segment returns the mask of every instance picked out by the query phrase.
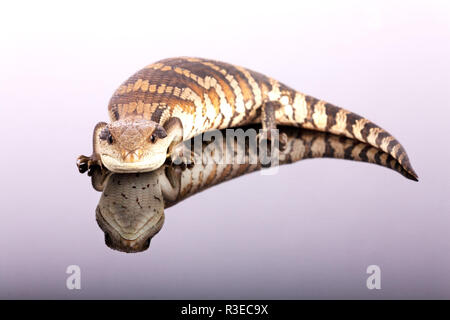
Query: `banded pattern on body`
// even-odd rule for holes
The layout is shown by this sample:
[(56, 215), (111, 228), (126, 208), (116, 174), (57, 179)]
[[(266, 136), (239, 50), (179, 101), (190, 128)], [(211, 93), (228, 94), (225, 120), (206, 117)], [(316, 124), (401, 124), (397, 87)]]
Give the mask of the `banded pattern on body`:
[(403, 147), (391, 134), (370, 121), (356, 114), (326, 102), (298, 92), (294, 92), (294, 98), (289, 99), (282, 96), (281, 99), (285, 99), (286, 103), (282, 103), (282, 107), (277, 110), (276, 118), (278, 123), (286, 125), (299, 126), (308, 129), (327, 132), (337, 135), (344, 136), (366, 143), (379, 149), (391, 155), (393, 158), (398, 160), (399, 164), (417, 180), (418, 178), (410, 163), (407, 153)]
[[(328, 133), (289, 127), (281, 127), (280, 132), (286, 133), (288, 138), (286, 148), (280, 152), (279, 164), (284, 165), (307, 159), (318, 158), (332, 158), (350, 160), (376, 164), (394, 170), (409, 179), (416, 179), (404, 169), (396, 159), (381, 150), (370, 145), (353, 139)], [(165, 201), (166, 208), (194, 194), (218, 184), (261, 169), (261, 163), (225, 163), (214, 157), (221, 153), (212, 141), (214, 148), (208, 150), (209, 143), (203, 143), (203, 161), (196, 162), (191, 168), (183, 171), (181, 176), (180, 187), (176, 201)], [(222, 157), (226, 158), (226, 153), (244, 152), (246, 159), (258, 159), (256, 151), (248, 147), (248, 143), (244, 146), (235, 144), (240, 150), (230, 148), (224, 139)]]
[(178, 117), (182, 122), (184, 140), (211, 129), (221, 129), (261, 122), (261, 109), (266, 101), (276, 102), (275, 119), (278, 124), (294, 126), (341, 135), (369, 144), (391, 155), (412, 176), (417, 180), (417, 175), (412, 168), (405, 150), (397, 140), (385, 130), (359, 115), (297, 91), (271, 78), (247, 69), (222, 62), (197, 58), (171, 58), (152, 64), (134, 74), (117, 89), (109, 103), (110, 119), (114, 121), (125, 118), (143, 118), (163, 124), (172, 117)]

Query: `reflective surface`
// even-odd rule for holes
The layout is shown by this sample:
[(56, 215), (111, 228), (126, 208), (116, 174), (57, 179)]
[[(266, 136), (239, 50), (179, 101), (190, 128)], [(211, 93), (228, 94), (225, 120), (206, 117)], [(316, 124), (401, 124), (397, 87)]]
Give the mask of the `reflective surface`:
[[(291, 1), (261, 4), (256, 10), (250, 2), (239, 1), (229, 5), (206, 3), (193, 10), (191, 2), (179, 3), (170, 24), (164, 14), (148, 14), (173, 11), (173, 3), (154, 2), (152, 8), (108, 4), (108, 15), (103, 5), (63, 7), (30, 2), (25, 11), (20, 3), (10, 10), (2, 10), (0, 22), (0, 100), (2, 155), (0, 246), (0, 298), (371, 298), (450, 298), (450, 187), (448, 127), (449, 123), (450, 44), (449, 7), (443, 3), (341, 2), (298, 4)], [(74, 160), (78, 155), (91, 153), (92, 129), (97, 122), (107, 120), (107, 102), (115, 88), (134, 71), (154, 61), (177, 55), (200, 56), (228, 61), (268, 74), (292, 87), (364, 115), (390, 132), (404, 145), (421, 181), (413, 182), (393, 171), (372, 164), (334, 159), (307, 160), (280, 167), (277, 175), (263, 176), (260, 171), (214, 186), (166, 209), (163, 228), (152, 240), (149, 250), (128, 255), (105, 246), (104, 234), (95, 221), (95, 210), (101, 194), (91, 188), (89, 179), (77, 171)], [(382, 273), (381, 290), (368, 290), (366, 268), (373, 264), (379, 265)], [(66, 269), (70, 264), (81, 267), (81, 290), (68, 290)], [(181, 26), (177, 21), (188, 21)]]
[[(227, 136), (228, 130), (208, 132), (208, 135), (195, 137), (186, 143), (194, 153), (188, 164), (177, 165), (169, 163), (154, 171), (145, 173), (121, 174), (110, 172), (97, 166), (90, 169), (89, 174), (92, 178), (92, 185), (95, 190), (103, 192), (96, 209), (96, 218), (99, 225), (104, 232), (106, 244), (113, 249), (130, 253), (143, 251), (147, 249), (153, 236), (160, 231), (164, 221), (164, 209), (169, 207), (199, 192), (225, 181), (237, 178), (246, 174), (263, 169), (263, 175), (274, 175), (278, 173), (278, 165), (287, 164), (310, 158), (338, 158), (377, 164), (397, 171), (408, 179), (415, 180), (415, 178), (405, 171), (397, 161), (388, 154), (369, 145), (344, 137), (291, 127), (279, 127), (279, 135), (287, 136), (287, 144), (281, 147), (275, 146), (276, 142), (256, 141), (256, 132), (261, 128), (255, 127), (236, 128), (236, 132), (242, 132), (241, 137)], [(262, 202), (271, 200), (260, 199)], [(228, 197), (224, 195), (225, 202)]]

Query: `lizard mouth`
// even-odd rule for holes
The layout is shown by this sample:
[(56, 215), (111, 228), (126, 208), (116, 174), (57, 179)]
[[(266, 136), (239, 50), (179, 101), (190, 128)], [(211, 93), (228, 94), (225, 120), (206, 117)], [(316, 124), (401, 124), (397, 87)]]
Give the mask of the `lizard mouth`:
[(129, 163), (139, 162), (143, 155), (143, 150), (141, 149), (136, 149), (138, 150), (130, 151), (123, 151), (122, 154), (123, 161)]
[(116, 158), (106, 154), (102, 154), (101, 157), (102, 162), (106, 167), (110, 171), (118, 173), (129, 173), (146, 172), (153, 171), (157, 169), (164, 164), (166, 159), (165, 155), (154, 155), (142, 158), (136, 161), (135, 160), (135, 153), (130, 153), (126, 155), (125, 160), (120, 160)]

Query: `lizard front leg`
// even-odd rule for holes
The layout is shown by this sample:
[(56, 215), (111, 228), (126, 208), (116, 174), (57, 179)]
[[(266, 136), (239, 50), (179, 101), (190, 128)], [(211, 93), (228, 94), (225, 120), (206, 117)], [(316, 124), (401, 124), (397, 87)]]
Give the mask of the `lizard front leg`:
[(167, 155), (171, 163), (175, 165), (179, 165), (183, 170), (188, 166), (189, 167), (193, 165), (195, 154), (186, 145), (183, 140), (183, 126), (179, 118), (171, 118), (163, 125), (166, 131), (171, 140), (171, 142), (168, 148)]
[[(279, 102), (275, 101), (267, 101), (262, 104), (261, 109), (261, 118), (262, 132), (258, 135), (260, 139), (272, 140), (272, 130), (277, 129), (275, 113), (275, 110), (281, 106)], [(277, 137), (281, 151), (285, 148), (287, 141), (287, 137), (286, 133), (282, 132)]]
[(91, 182), (93, 187), (96, 191), (102, 192), (104, 189), (107, 183), (108, 179), (112, 174), (112, 172), (107, 169), (106, 168), (95, 165), (94, 165), (89, 169), (88, 174), (91, 178)]
[(89, 176), (92, 176), (93, 172), (93, 168), (98, 167), (102, 170), (104, 169), (101, 160), (99, 152), (99, 145), (100, 135), (102, 131), (108, 124), (104, 122), (99, 122), (95, 127), (93, 133), (93, 152), (91, 156), (80, 155), (77, 159), (77, 166), (80, 173), (83, 173), (87, 171)]
[(165, 205), (169, 206), (177, 201), (180, 195), (181, 187), (181, 183), (182, 169), (178, 166), (166, 165), (162, 170), (159, 176), (159, 183), (161, 187), (161, 191), (164, 199)]

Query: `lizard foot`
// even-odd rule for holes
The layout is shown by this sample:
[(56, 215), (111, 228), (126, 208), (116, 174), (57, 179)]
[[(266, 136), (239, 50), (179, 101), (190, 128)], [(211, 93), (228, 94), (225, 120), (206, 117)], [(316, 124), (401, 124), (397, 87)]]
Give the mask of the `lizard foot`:
[(182, 169), (180, 170), (184, 170), (187, 168), (192, 168), (194, 165), (195, 160), (197, 156), (197, 154), (189, 148), (189, 147), (185, 145), (187, 144), (181, 143), (174, 147), (170, 154), (170, 164), (178, 167)]
[(92, 166), (91, 166), (88, 172), (88, 174), (91, 178), (91, 182), (93, 187), (96, 191), (102, 192), (106, 184), (105, 184), (107, 179), (112, 173), (107, 169), (98, 165), (94, 165)]
[[(268, 142), (274, 142), (276, 147), (278, 144), (278, 147), (280, 151), (284, 151), (286, 149), (287, 143), (288, 137), (287, 139), (287, 134), (284, 132), (279, 133), (274, 136), (272, 136), (272, 130), (261, 130), (257, 135), (258, 142), (259, 142), (264, 139)], [(271, 143), (267, 143), (267, 145), (271, 146), (272, 144)]]
[(80, 155), (77, 159), (77, 166), (80, 173), (85, 173), (86, 171), (88, 172), (88, 176), (92, 176), (94, 170), (98, 169), (99, 168), (103, 171), (103, 167), (101, 161), (98, 157), (94, 155), (90, 157), (84, 156), (85, 155)]
[[(279, 134), (272, 136), (272, 130), (264, 130), (258, 133), (257, 137), (259, 144), (259, 157), (262, 167), (265, 168), (271, 167), (273, 164), (277, 164), (279, 159), (274, 160), (279, 157), (279, 151), (285, 151), (287, 144), (287, 135), (283, 132)], [(272, 151), (272, 143), (275, 145)], [(261, 142), (265, 139), (265, 143)]]

